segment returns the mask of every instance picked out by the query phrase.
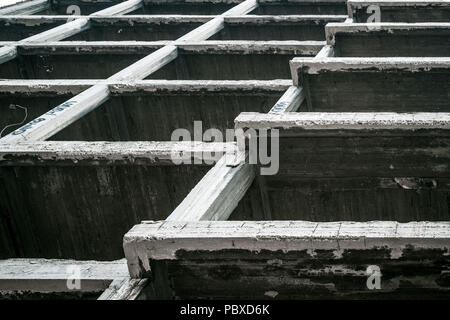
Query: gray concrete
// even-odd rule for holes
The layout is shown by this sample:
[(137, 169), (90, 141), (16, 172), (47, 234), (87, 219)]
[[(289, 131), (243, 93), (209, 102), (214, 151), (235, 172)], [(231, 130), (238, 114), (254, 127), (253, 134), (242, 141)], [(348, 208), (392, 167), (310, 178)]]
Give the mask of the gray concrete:
[(375, 25), (371, 23), (329, 23), (325, 29), (326, 31), (327, 43), (334, 46), (335, 56), (340, 57), (438, 57), (450, 56), (450, 23), (381, 23)]
[[(254, 222), (250, 221), (206, 222), (167, 221), (163, 222), (146, 222), (132, 228), (124, 238), (124, 246), (131, 275), (137, 277), (144, 275), (151, 267), (154, 282), (155, 296), (161, 298), (260, 298), (320, 298), (356, 298), (362, 299), (391, 298), (424, 298), (420, 293), (427, 292), (427, 297), (446, 297), (449, 293), (445, 273), (449, 247), (449, 222), (418, 222), (404, 223), (375, 221), (363, 223), (348, 222), (328, 223), (318, 223), (303, 221), (286, 221)], [(381, 290), (369, 290), (366, 284), (367, 279), (366, 268), (371, 263), (378, 265), (383, 272)]]
[(446, 22), (450, 21), (450, 2), (446, 0), (441, 1), (429, 0), (415, 0), (411, 1), (393, 0), (377, 0), (373, 1), (359, 0), (349, 0), (347, 3), (349, 16), (355, 19), (355, 22), (368, 22), (368, 17), (373, 13), (367, 12), (368, 7), (372, 5), (380, 8), (380, 13), (381, 22)]
[(360, 221), (381, 220), (407, 222), (412, 221), (446, 221), (450, 219), (450, 208), (446, 203), (450, 184), (449, 113), (442, 113), (286, 113), (282, 114), (241, 114), (236, 120), (237, 127), (258, 129), (271, 128), (280, 128), (280, 169), (276, 175), (263, 177), (269, 200), (264, 200), (258, 191), (260, 186), (254, 184), (231, 216), (231, 220), (266, 220), (261, 209), (269, 203), (272, 219), (285, 220), (332, 221)]
[[(242, 111), (267, 112), (282, 95), (285, 90), (293, 83), (289, 80), (260, 81), (168, 81), (145, 80), (133, 83), (114, 81), (107, 82), (112, 96), (106, 103), (49, 139), (54, 140), (122, 141), (133, 140), (170, 140), (172, 131), (177, 128), (185, 128), (193, 132), (193, 120), (203, 121), (204, 130), (211, 128), (218, 128), (222, 130), (233, 127), (234, 118)], [(0, 81), (0, 126), (2, 130), (6, 125), (20, 122), (24, 117), (24, 112), (21, 108), (9, 109), (11, 104), (26, 107), (28, 114), (27, 122), (37, 117), (97, 82), (92, 80), (46, 81), (47, 85), (43, 86), (40, 81)], [(13, 126), (6, 129), (3, 136), (20, 127)]]
[(403, 112), (434, 111), (439, 112), (448, 111), (450, 106), (449, 100), (450, 58), (443, 57), (435, 58), (410, 57), (361, 58), (330, 57), (326, 58), (295, 58), (290, 62), (293, 77), (298, 80), (298, 84), (305, 88), (308, 110), (313, 111), (345, 112), (364, 111), (382, 112), (386, 111)]

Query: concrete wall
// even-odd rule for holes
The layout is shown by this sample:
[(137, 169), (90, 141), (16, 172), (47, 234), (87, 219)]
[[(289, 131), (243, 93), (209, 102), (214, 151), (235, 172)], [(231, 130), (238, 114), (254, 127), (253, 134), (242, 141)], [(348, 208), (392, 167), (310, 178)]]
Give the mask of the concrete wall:
[[(412, 22), (410, 23), (419, 22), (445, 22), (450, 20), (450, 8), (439, 6), (405, 6), (399, 5), (391, 7), (382, 5), (380, 18), (381, 22)], [(353, 15), (357, 22), (361, 22), (363, 23), (367, 22), (368, 18), (372, 13), (368, 14), (366, 5), (361, 8), (357, 8)]]
[(20, 23), (11, 23), (8, 21), (1, 20), (0, 23), (0, 41), (18, 41), (39, 33), (50, 29), (59, 25), (63, 23), (62, 21), (58, 22), (50, 22), (29, 25)]
[(254, 80), (290, 79), (289, 61), (295, 56), (288, 54), (248, 54), (244, 55), (234, 54), (187, 54), (181, 55), (175, 60), (148, 77), (152, 79), (185, 80)]
[(50, 55), (46, 54), (36, 55), (22, 55), (15, 59), (7, 62), (0, 65), (0, 77), (11, 79), (104, 79), (123, 69), (133, 63), (144, 57), (146, 54), (96, 54), (88, 53), (86, 54), (66, 54)]
[(392, 57), (396, 56), (407, 57), (435, 57), (450, 56), (450, 30), (431, 30), (419, 31), (408, 31), (401, 32), (395, 31), (371, 31), (370, 33), (344, 34), (338, 34), (336, 37), (336, 44), (335, 48), (336, 56), (345, 57)]
[(436, 69), (431, 72), (403, 72), (399, 70), (392, 72), (375, 72), (358, 70), (345, 72), (337, 72), (333, 71), (310, 75), (308, 74), (303, 75), (303, 84), (306, 80), (309, 96), (313, 111), (339, 112), (364, 111), (381, 112), (385, 111), (408, 112), (420, 111), (425, 112), (444, 112), (450, 110), (450, 103), (448, 99), (450, 75), (447, 70), (440, 70)]
[(390, 135), (384, 136), (381, 132), (378, 137), (361, 135), (336, 137), (328, 136), (316, 137), (312, 136), (280, 138), (280, 168), (278, 174), (271, 176), (261, 176), (262, 182), (255, 181), (231, 216), (230, 220), (290, 220), (325, 221), (362, 221), (381, 220), (405, 222), (414, 221), (448, 221), (450, 217), (450, 173), (449, 169), (450, 141), (448, 137)]
[[(448, 299), (449, 278), (441, 271), (446, 269), (450, 259), (441, 250), (406, 250), (400, 259), (390, 259), (388, 250), (381, 249), (377, 250), (346, 250), (340, 258), (336, 258), (331, 250), (319, 250), (314, 258), (305, 251), (292, 252), (286, 253), (265, 251), (225, 250), (212, 253), (208, 251), (179, 252), (178, 260), (156, 261), (151, 262), (152, 270), (157, 276), (152, 286), (158, 287), (167, 284), (170, 289), (166, 291), (160, 289), (155, 298), (167, 298), (196, 299), (200, 298), (217, 299), (391, 299)], [(366, 285), (367, 279), (366, 269), (368, 264), (378, 265), (382, 271), (382, 290), (369, 290)], [(159, 280), (162, 274), (167, 274), (165, 279)]]
[(141, 166), (137, 165), (103, 166), (86, 166), (73, 164), (34, 166), (0, 166), (0, 214), (0, 228), (1, 232), (0, 243), (0, 258), (24, 257), (59, 258), (107, 260), (123, 258), (122, 237), (133, 225), (148, 219), (165, 219), (203, 176), (208, 170), (207, 166), (192, 165), (174, 166)]
[(181, 94), (157, 94), (127, 95), (114, 96), (98, 108), (65, 129), (49, 140), (56, 140), (119, 141), (136, 140), (165, 141), (170, 140), (173, 130), (181, 127), (193, 132), (194, 121), (203, 121), (203, 131), (214, 127), (225, 133), (225, 129), (234, 129), (234, 118), (242, 111), (253, 111), (268, 112), (273, 105), (282, 94), (264, 92), (251, 94), (233, 93), (194, 93), (186, 92)]

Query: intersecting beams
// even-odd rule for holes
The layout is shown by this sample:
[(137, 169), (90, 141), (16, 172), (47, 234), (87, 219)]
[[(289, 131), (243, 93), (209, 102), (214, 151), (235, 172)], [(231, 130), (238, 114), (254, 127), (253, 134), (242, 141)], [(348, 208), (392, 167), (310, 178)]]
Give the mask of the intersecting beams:
[[(155, 73), (151, 78), (198, 80), (218, 80), (222, 79), (237, 80), (289, 78), (288, 60), (295, 55), (302, 56), (311, 56), (318, 52), (325, 42), (318, 41), (199, 41), (178, 45), (178, 59), (159, 72)], [(0, 65), (0, 72), (5, 78), (14, 79), (87, 79), (91, 78), (100, 79), (107, 77), (169, 43), (167, 42), (135, 42), (113, 43), (105, 42), (63, 42), (39, 43), (23, 45), (18, 48), (19, 58), (4, 64)], [(272, 76), (264, 75), (258, 66), (270, 59), (272, 63)], [(239, 67), (229, 67), (234, 64)]]
[[(170, 140), (173, 129), (184, 128), (193, 133), (193, 120), (202, 120), (204, 129), (215, 128), (222, 130), (233, 127), (234, 118), (242, 111), (267, 112), (288, 87), (293, 84), (291, 80), (257, 81), (183, 81), (149, 80), (130, 82), (106, 80), (61, 80), (47, 81), (45, 86), (38, 80), (16, 81), (9, 80), (0, 82), (0, 120), (0, 127), (19, 122), (24, 118), (24, 110), (18, 107), (13, 111), (8, 106), (12, 104), (27, 108), (28, 119), (35, 118), (98, 82), (106, 85), (111, 93), (110, 99), (101, 107), (88, 114), (50, 138), (52, 140), (107, 140), (111, 141), (142, 140)], [(11, 127), (4, 131), (4, 135), (18, 127)]]
[[(96, 85), (84, 92), (27, 124), (20, 129), (16, 133), (12, 133), (2, 139), (3, 142), (11, 142), (23, 140), (43, 140), (58, 132), (65, 127), (100, 105), (109, 98), (109, 92), (107, 87), (103, 85)], [(189, 33), (179, 39), (173, 44), (168, 45), (152, 53), (112, 76), (108, 79), (117, 80), (138, 80), (144, 78), (177, 57), (177, 48), (174, 44), (178, 43), (181, 44), (187, 41), (201, 41), (206, 39), (223, 27), (223, 16), (246, 14), (257, 6), (256, 0), (246, 0), (240, 4)]]
[(409, 57), (431, 57), (429, 56), (439, 57), (450, 56), (450, 23), (378, 23), (375, 28), (372, 23), (329, 23), (325, 28), (326, 32), (326, 36), (328, 44), (333, 45), (336, 52), (335, 56), (346, 57), (392, 57), (396, 56)]
[[(276, 175), (265, 177), (273, 219), (299, 219), (313, 221), (348, 221), (390, 220), (402, 222), (428, 220), (437, 221), (450, 219), (450, 209), (446, 200), (449, 194), (449, 162), (450, 156), (449, 131), (449, 113), (330, 113), (241, 114), (236, 120), (237, 128), (256, 130), (274, 128), (280, 129), (279, 154), (280, 169)], [(231, 220), (240, 220), (244, 217), (258, 216), (258, 206), (252, 205), (252, 201), (261, 201), (254, 195), (249, 194), (242, 199), (243, 204), (231, 215)]]

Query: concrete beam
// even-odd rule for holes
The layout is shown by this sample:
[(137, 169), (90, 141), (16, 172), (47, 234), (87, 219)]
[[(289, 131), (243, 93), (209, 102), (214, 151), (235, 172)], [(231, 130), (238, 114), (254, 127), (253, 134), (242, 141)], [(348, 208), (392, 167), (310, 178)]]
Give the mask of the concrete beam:
[(367, 18), (374, 13), (372, 12), (368, 13), (366, 9), (370, 6), (374, 6), (380, 8), (380, 14), (381, 22), (447, 22), (450, 15), (450, 1), (446, 0), (442, 0), (438, 1), (434, 0), (419, 0), (415, 1), (391, 0), (376, 0), (372, 1), (360, 0), (349, 0), (347, 3), (348, 13), (350, 18), (354, 18), (356, 22), (367, 22)]
[[(94, 109), (100, 105), (109, 98), (109, 91), (107, 86), (103, 85), (95, 85), (89, 89), (50, 111), (26, 124), (3, 138), (0, 141), (7, 143), (13, 143), (21, 141), (29, 141), (44, 140), (56, 133)], [(160, 49), (159, 49), (112, 76), (107, 79), (111, 80), (141, 80), (171, 61), (177, 57), (177, 46), (170, 44)], [(186, 39), (201, 41), (210, 36), (210, 30), (218, 31), (216, 24), (212, 23), (206, 28), (202, 26), (192, 31)], [(244, 14), (257, 5), (256, 0), (245, 0), (244, 2), (222, 14), (224, 16), (229, 15)], [(214, 18), (211, 22), (215, 19), (223, 24), (221, 16)]]
[(42, 80), (0, 80), (0, 93), (8, 93), (28, 95), (39, 94), (77, 94), (97, 84), (103, 84), (108, 86), (112, 95), (129, 94), (140, 94), (144, 92), (159, 93), (165, 93), (170, 92), (174, 93), (193, 92), (215, 92), (246, 93), (251, 94), (257, 92), (267, 92), (280, 93), (285, 91), (292, 85), (292, 81), (288, 79), (270, 80), (168, 80), (140, 80), (132, 82), (124, 81), (85, 79), (87, 80), (45, 80), (45, 84)]
[[(241, 41), (231, 40), (213, 41), (210, 40), (206, 41), (192, 41), (177, 44), (178, 49), (183, 53), (190, 54), (274, 54), (307, 55), (315, 55), (325, 45), (325, 41)], [(139, 54), (152, 52), (156, 49), (160, 49), (173, 43), (169, 41), (118, 41), (114, 42), (102, 41), (65, 41), (63, 42), (51, 42), (22, 44), (17, 47), (21, 55), (40, 55), (44, 54), (48, 55), (71, 54), (115, 54), (119, 53), (126, 54)]]
[(217, 160), (217, 154), (223, 154), (228, 151), (233, 151), (237, 147), (232, 143), (208, 143), (196, 141), (168, 142), (155, 142), (149, 141), (131, 142), (88, 142), (66, 141), (36, 141), (38, 142), (14, 144), (0, 144), (0, 166), (9, 165), (54, 165), (60, 163), (63, 165), (83, 165), (122, 164), (126, 164), (167, 165), (175, 165), (174, 159), (188, 159), (197, 164), (197, 160), (213, 163)]
[[(6, 260), (0, 260), (0, 295), (17, 292), (49, 293), (90, 292), (100, 292), (106, 289), (114, 279), (122, 279), (127, 277), (128, 273), (125, 259), (113, 261), (84, 261), (70, 260), (48, 259), (8, 259)], [(72, 289), (67, 286), (68, 282), (72, 283), (76, 279), (80, 279), (80, 289)]]
[[(189, 92), (193, 93), (197, 92), (212, 93), (226, 92), (233, 93), (246, 93), (251, 94), (261, 92), (265, 92), (282, 93), (292, 85), (292, 81), (280, 79), (278, 80), (142, 80), (131, 83), (127, 82), (109, 83), (111, 94), (130, 94), (142, 92), (147, 92), (162, 93), (166, 92), (177, 93)], [(1, 93), (1, 84), (0, 91)]]
[[(340, 57), (377, 57), (400, 56), (404, 57), (409, 56), (421, 57), (432, 56), (438, 57), (447, 55), (450, 50), (450, 43), (448, 40), (450, 36), (450, 23), (438, 23), (434, 22), (420, 23), (386, 23), (330, 23), (326, 25), (325, 30), (327, 43), (336, 47)], [(415, 46), (414, 50), (411, 50), (411, 43), (421, 44)]]
[[(176, 23), (205, 23), (213, 19), (215, 15), (173, 15), (169, 14), (165, 15), (123, 15), (117, 14), (113, 16), (105, 16), (59, 15), (20, 15), (0, 16), (0, 22), (7, 22), (11, 24), (15, 24), (32, 27), (33, 25), (46, 24), (60, 22), (67, 22), (68, 18), (76, 19), (87, 18), (90, 20), (92, 26), (103, 25), (109, 26), (117, 24), (124, 25), (133, 25), (138, 23), (147, 24), (152, 24), (157, 23), (161, 24)], [(231, 16), (223, 16), (225, 24), (236, 25), (253, 25), (278, 24), (282, 23), (289, 24), (297, 24), (302, 23), (309, 24), (313, 23), (344, 22), (347, 17), (346, 15), (235, 15)]]
[[(18, 43), (39, 42), (58, 41), (66, 38), (83, 31), (89, 28), (89, 18), (80, 18), (66, 23), (51, 29), (19, 41)], [(123, 14), (135, 10), (136, 6), (142, 3), (142, 0), (129, 0), (106, 9), (108, 14)], [(0, 50), (0, 63), (3, 63), (15, 58), (17, 55), (17, 48), (13, 46)]]

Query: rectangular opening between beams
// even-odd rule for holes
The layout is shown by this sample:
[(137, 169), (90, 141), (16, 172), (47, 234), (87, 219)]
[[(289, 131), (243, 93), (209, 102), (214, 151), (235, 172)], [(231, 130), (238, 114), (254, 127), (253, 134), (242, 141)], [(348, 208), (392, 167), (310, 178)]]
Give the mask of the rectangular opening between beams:
[[(336, 1), (324, 2), (308, 1), (291, 3), (284, 1), (271, 3), (260, 2), (256, 9), (249, 13), (253, 15), (281, 15), (304, 14), (346, 14), (346, 10), (345, 1), (337, 2)], [(239, 2), (231, 3), (202, 2), (192, 3), (181, 1), (170, 3), (151, 3), (151, 1), (145, 1), (144, 7), (131, 13), (132, 14), (188, 14), (215, 15), (220, 14), (240, 3)]]
[(16, 20), (4, 18), (0, 20), (0, 41), (18, 41), (58, 26), (66, 22), (63, 20), (47, 20), (42, 22), (35, 20), (28, 23), (25, 19), (21, 21), (18, 19)]
[[(143, 220), (163, 220), (171, 213), (209, 169), (207, 165), (174, 165), (170, 160), (170, 151), (162, 150), (151, 159), (152, 151), (145, 152), (149, 147), (150, 142), (124, 146), (100, 143), (84, 152), (83, 141), (70, 148), (67, 142), (51, 147), (44, 147), (44, 153), (7, 152), (0, 148), (1, 157), (0, 166), (0, 194), (3, 200), (0, 206), (2, 213), (0, 217), (0, 258), (51, 258), (89, 260), (113, 260), (123, 258), (122, 238), (129, 228)], [(65, 153), (75, 150), (82, 150), (78, 153), (65, 157)], [(114, 150), (122, 147), (124, 151)], [(111, 152), (117, 156), (107, 155)], [(53, 156), (46, 156), (53, 152)]]
[(87, 53), (77, 52), (53, 54), (44, 52), (30, 55), (20, 55), (16, 58), (0, 65), (0, 77), (4, 79), (105, 79), (120, 71), (154, 51), (154, 49), (144, 48), (138, 48), (123, 48), (124, 53), (112, 52), (106, 48), (106, 53), (101, 53), (94, 48), (87, 48)]
[[(448, 200), (450, 196), (450, 139), (448, 127), (434, 129), (419, 120), (404, 121), (409, 125), (416, 124), (416, 129), (387, 128), (387, 122), (408, 118), (410, 114), (383, 113), (379, 114), (386, 122), (372, 125), (362, 119), (378, 113), (294, 113), (290, 115), (266, 115), (242, 114), (236, 119), (238, 127), (245, 123), (244, 130), (260, 125), (266, 127), (287, 128), (280, 130), (279, 147), (279, 171), (274, 175), (258, 176), (231, 216), (231, 220), (303, 220), (320, 222), (329, 221), (365, 221), (380, 220), (405, 222), (414, 221), (450, 221), (450, 204)], [(317, 128), (308, 129), (312, 122), (301, 122), (303, 118), (316, 119)], [(325, 124), (325, 119), (345, 119), (341, 124), (338, 120), (332, 125)], [(360, 122), (365, 128), (350, 128), (352, 124)], [(294, 119), (298, 122), (289, 124), (280, 119)], [(447, 112), (438, 117), (445, 124)], [(273, 156), (271, 165), (276, 165), (277, 158)], [(270, 144), (277, 141), (269, 139)], [(258, 123), (252, 121), (258, 119)]]
[(188, 80), (257, 80), (290, 79), (289, 61), (296, 55), (293, 53), (258, 53), (232, 52), (228, 53), (224, 52), (220, 53), (189, 53), (184, 54), (180, 49), (179, 55), (176, 59), (149, 76), (148, 79)]

